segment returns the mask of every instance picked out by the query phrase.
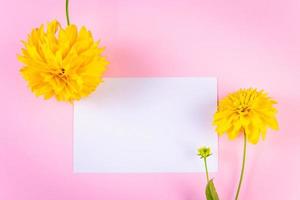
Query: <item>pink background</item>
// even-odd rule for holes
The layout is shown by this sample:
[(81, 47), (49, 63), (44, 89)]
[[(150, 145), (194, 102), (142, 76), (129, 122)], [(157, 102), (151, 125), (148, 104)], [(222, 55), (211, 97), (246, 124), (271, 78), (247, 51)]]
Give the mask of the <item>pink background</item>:
[[(300, 124), (299, 120), (300, 80), (300, 0), (252, 0), (247, 1), (229, 0), (225, 1), (203, 0), (143, 0), (105, 0), (71, 0), (70, 5), (71, 21), (79, 25), (85, 24), (93, 33), (96, 38), (101, 38), (107, 49), (106, 54), (111, 63), (106, 76), (218, 76), (220, 97), (241, 87), (256, 87), (266, 89), (278, 102), (280, 126), (281, 130), (275, 133), (270, 131), (267, 140), (256, 145), (249, 145), (245, 180), (240, 196), (242, 200), (300, 200), (300, 155)], [(72, 174), (72, 106), (65, 103), (59, 103), (53, 100), (45, 101), (32, 95), (18, 71), (22, 65), (16, 61), (16, 54), (20, 51), (21, 45), (20, 40), (25, 38), (30, 29), (55, 18), (65, 25), (64, 0), (51, 0), (1, 1), (0, 16), (1, 27), (0, 38), (1, 95), (0, 104), (0, 200), (69, 200), (116, 200), (193, 200), (204, 199), (205, 175), (199, 174)], [(219, 139), (219, 172), (212, 174), (222, 200), (233, 199), (238, 179), (241, 160), (242, 138), (229, 142), (226, 136)]]

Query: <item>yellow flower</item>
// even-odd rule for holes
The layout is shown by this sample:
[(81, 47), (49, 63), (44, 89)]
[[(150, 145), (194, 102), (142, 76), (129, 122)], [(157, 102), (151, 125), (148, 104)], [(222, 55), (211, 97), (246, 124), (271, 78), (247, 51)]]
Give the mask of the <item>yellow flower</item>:
[(76, 25), (68, 25), (65, 29), (55, 20), (47, 24), (47, 29), (44, 31), (44, 25), (42, 25), (38, 28), (33, 29), (29, 35), (27, 41), (23, 41), (24, 47), (21, 54), (17, 57), (24, 65), (20, 71), (33, 93), (37, 96), (42, 96), (46, 99), (54, 97), (59, 101), (65, 101), (72, 102), (88, 95), (95, 90), (98, 85), (102, 80), (102, 75), (105, 70), (108, 63), (105, 58), (101, 56), (101, 54), (105, 48), (99, 48), (99, 42), (95, 42), (90, 31), (83, 27), (78, 31)]
[(278, 123), (276, 119), (277, 109), (272, 105), (276, 104), (276, 101), (272, 100), (263, 90), (259, 91), (256, 89), (249, 88), (251, 89), (241, 89), (234, 93), (230, 94), (219, 102), (218, 109), (214, 116), (213, 124), (216, 126), (216, 130), (219, 135), (222, 135), (223, 133), (227, 133), (230, 139), (236, 138), (241, 132), (245, 131), (245, 133), (249, 142), (255, 144), (259, 141), (261, 135), (263, 139), (265, 139), (267, 128), (278, 129)]

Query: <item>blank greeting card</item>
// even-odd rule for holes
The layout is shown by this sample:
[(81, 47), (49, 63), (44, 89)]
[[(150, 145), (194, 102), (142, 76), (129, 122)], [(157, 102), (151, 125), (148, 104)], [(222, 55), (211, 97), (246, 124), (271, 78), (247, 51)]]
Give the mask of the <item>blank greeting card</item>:
[(204, 145), (209, 146), (212, 150), (213, 155), (208, 160), (209, 170), (217, 171), (217, 136), (214, 132), (212, 125), (212, 117), (216, 108), (217, 92), (217, 82), (215, 78), (196, 78), (107, 78), (91, 96), (75, 104), (74, 109), (74, 172), (144, 172), (199, 172), (204, 171), (203, 163), (197, 155), (197, 148)]

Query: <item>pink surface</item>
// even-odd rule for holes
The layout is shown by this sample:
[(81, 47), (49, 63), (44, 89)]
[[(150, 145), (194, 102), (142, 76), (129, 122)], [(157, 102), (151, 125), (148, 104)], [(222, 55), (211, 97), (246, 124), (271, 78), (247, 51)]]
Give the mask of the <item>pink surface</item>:
[[(174, 0), (170, 1), (152, 0), (113, 0), (109, 1), (91, 0), (71, 0), (70, 5), (71, 21), (79, 25), (85, 25), (93, 31), (95, 38), (100, 38), (107, 47), (106, 54), (111, 63), (107, 76), (218, 76), (220, 97), (239, 88), (252, 86), (266, 89), (279, 103), (279, 118), (281, 129), (278, 133), (269, 132), (267, 140), (255, 146), (249, 145), (245, 182), (241, 191), (241, 200), (300, 200), (300, 155), (299, 113), (300, 89), (300, 2), (296, 0), (256, 0), (248, 1)], [(0, 17), (1, 26), (0, 39), (1, 94), (0, 107), (1, 112), (0, 133), (0, 200), (58, 200), (62, 199), (83, 200), (140, 200), (193, 200), (204, 199), (203, 193), (205, 182), (205, 174), (72, 174), (72, 105), (52, 101), (47, 101), (34, 97), (27, 88), (18, 71), (21, 65), (15, 58), (21, 47), (20, 42), (33, 27), (55, 18), (65, 24), (63, 0), (47, 0), (7, 1), (1, 0)], [(227, 136), (219, 139), (219, 171), (213, 175), (222, 200), (233, 199), (238, 179), (241, 160), (242, 140), (228, 141)]]

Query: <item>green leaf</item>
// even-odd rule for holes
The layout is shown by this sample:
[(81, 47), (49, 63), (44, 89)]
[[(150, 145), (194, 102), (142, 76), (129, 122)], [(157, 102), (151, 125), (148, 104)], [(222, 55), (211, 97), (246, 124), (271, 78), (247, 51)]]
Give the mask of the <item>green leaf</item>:
[(218, 194), (217, 193), (212, 179), (210, 180), (209, 181), (206, 186), (205, 195), (206, 193), (206, 199), (209, 200), (219, 200)]

